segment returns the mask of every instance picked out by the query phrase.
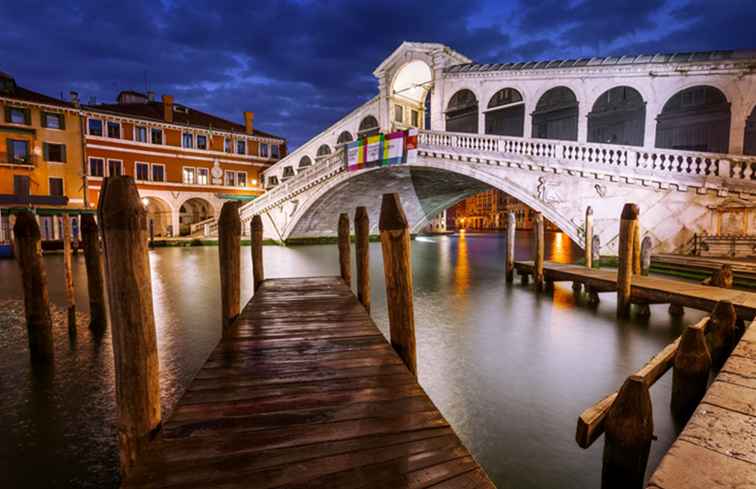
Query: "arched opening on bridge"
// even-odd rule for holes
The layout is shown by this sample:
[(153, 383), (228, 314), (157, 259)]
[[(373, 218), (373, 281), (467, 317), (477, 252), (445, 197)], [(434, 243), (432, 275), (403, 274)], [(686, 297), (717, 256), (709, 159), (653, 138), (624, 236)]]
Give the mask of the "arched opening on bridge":
[(678, 92), (667, 101), (657, 119), (656, 140), (656, 147), (660, 148), (725, 153), (729, 151), (729, 144), (731, 109), (730, 104), (723, 93), (715, 87), (702, 85), (689, 88)]
[(298, 167), (300, 169), (308, 167), (312, 165), (312, 161), (310, 157), (306, 155), (299, 160)]
[(179, 235), (184, 236), (191, 234), (191, 225), (207, 219), (213, 217), (214, 213), (212, 205), (204, 199), (195, 197), (189, 199), (182, 204), (179, 211)]
[(598, 143), (642, 146), (644, 142), (644, 136), (646, 109), (646, 105), (641, 95), (636, 89), (626, 86), (619, 86), (607, 90), (596, 100), (591, 111), (588, 115), (588, 142)]
[(452, 132), (473, 133), (478, 133), (478, 114), (479, 106), (478, 101), (473, 92), (467, 89), (463, 89), (455, 93), (450, 100), (446, 110), (446, 131)]
[(159, 237), (169, 237), (174, 235), (174, 230), (172, 230), (172, 211), (170, 206), (162, 199), (155, 197), (142, 197), (142, 202), (147, 214), (147, 220), (148, 226), (152, 226), (154, 236)]
[(346, 131), (342, 131), (344, 132), (341, 132), (337, 139), (337, 144), (345, 144), (350, 142), (354, 140), (350, 132)]
[(361, 138), (370, 136), (378, 134), (380, 129), (379, 124), (376, 118), (372, 115), (368, 115), (360, 121), (358, 132), (358, 137)]
[(433, 80), (431, 68), (423, 61), (413, 60), (402, 66), (395, 75), (391, 86), (391, 105), (390, 109), (392, 126), (398, 129), (405, 129), (411, 127), (422, 128), (427, 115), (425, 101)]
[(318, 149), (316, 155), (317, 158), (321, 158), (327, 156), (331, 154), (331, 147), (326, 144), (322, 144)]
[(524, 129), (525, 109), (523, 98), (518, 90), (511, 88), (504, 88), (495, 93), (488, 102), (487, 109), (485, 115), (485, 133), (488, 134), (518, 137), (522, 137)]
[(746, 121), (745, 128), (744, 140), (744, 144), (743, 151), (745, 155), (756, 155), (756, 108), (755, 106), (750, 115)]
[(576, 141), (578, 130), (578, 101), (573, 91), (566, 87), (561, 86), (550, 89), (544, 93), (538, 101), (535, 110), (532, 114), (532, 134), (535, 138)]

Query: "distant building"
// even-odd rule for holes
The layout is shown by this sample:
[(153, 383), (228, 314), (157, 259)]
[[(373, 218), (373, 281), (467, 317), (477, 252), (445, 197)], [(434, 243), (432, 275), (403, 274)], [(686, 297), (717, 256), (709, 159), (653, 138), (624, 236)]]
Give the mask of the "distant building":
[[(506, 229), (507, 217), (507, 212), (514, 212), (517, 229), (527, 230), (532, 229), (535, 212), (525, 204), (501, 191), (494, 189), (490, 189), (474, 195), (464, 200), (447, 210), (447, 227), (452, 228), (479, 231), (498, 231)], [(547, 230), (554, 230), (558, 229), (547, 220), (545, 226)]]

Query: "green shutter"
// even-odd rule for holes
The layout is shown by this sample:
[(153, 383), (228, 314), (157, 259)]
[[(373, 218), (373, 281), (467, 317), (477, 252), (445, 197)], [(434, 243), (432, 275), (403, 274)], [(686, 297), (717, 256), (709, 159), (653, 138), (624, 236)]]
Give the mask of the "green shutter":
[(49, 161), (49, 147), (48, 143), (44, 142), (43, 145), (43, 156), (45, 161)]
[(61, 113), (59, 116), (60, 120), (60, 128), (61, 130), (65, 130), (66, 124), (66, 115), (65, 113)]
[(40, 115), (40, 119), (41, 125), (43, 128), (47, 128), (48, 127), (47, 120), (47, 113), (45, 112), (41, 112)]
[(61, 144), (61, 159), (63, 162), (67, 162), (66, 150), (66, 146), (65, 144)]
[(32, 124), (31, 123), (31, 111), (28, 109), (24, 109), (25, 124), (28, 125)]

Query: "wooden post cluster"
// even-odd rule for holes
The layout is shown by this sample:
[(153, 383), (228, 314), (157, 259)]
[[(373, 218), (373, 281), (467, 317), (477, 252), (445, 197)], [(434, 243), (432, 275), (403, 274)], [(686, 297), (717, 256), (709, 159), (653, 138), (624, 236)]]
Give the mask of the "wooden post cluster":
[(687, 420), (693, 412), (705, 394), (707, 387), (712, 361), (706, 342), (704, 329), (707, 319), (696, 325), (688, 326), (682, 334), (674, 360), (672, 393), (670, 405), (673, 415), (679, 419)]
[(63, 214), (63, 249), (65, 284), (65, 289), (67, 305), (67, 313), (69, 334), (75, 334), (76, 330), (76, 306), (73, 279), (72, 260), (72, 226), (69, 214)]
[(585, 259), (587, 268), (593, 268), (593, 209), (589, 205), (586, 210), (584, 235)]
[(340, 213), (338, 221), (338, 244), (340, 271), (340, 275), (347, 285), (351, 288), (351, 256), (350, 233), (350, 225), (348, 215), (347, 213)]
[(628, 317), (630, 314), (630, 303), (632, 278), (634, 267), (634, 246), (638, 217), (638, 206), (631, 203), (626, 203), (623, 208), (620, 223), (617, 280), (617, 317)]
[(369, 218), (367, 210), (363, 205), (356, 208), (354, 220), (355, 232), (356, 273), (357, 285), (357, 294), (358, 298), (369, 314), (371, 306), (370, 288), (369, 265)]
[(638, 489), (643, 487), (646, 467), (653, 435), (653, 413), (648, 386), (642, 377), (634, 375), (628, 378), (620, 389), (607, 414), (605, 425), (605, 441), (603, 453), (602, 480), (602, 489)]
[(536, 290), (541, 291), (545, 289), (544, 278), (544, 251), (545, 247), (544, 240), (544, 221), (542, 213), (538, 212), (535, 216), (534, 243), (533, 247), (534, 261), (534, 283)]
[(264, 279), (263, 256), (262, 252), (263, 232), (263, 227), (262, 220), (260, 215), (256, 215), (252, 217), (250, 224), (251, 252), (253, 272), (253, 291), (256, 292), (262, 283)]
[(54, 356), (54, 351), (51, 316), (49, 306), (48, 280), (42, 257), (41, 246), (41, 236), (38, 224), (34, 215), (29, 211), (23, 210), (16, 215), (13, 231), (15, 242), (14, 252), (21, 271), (24, 296), (24, 304), (30, 350), (32, 361), (51, 362)]
[(118, 427), (121, 467), (124, 474), (130, 471), (147, 442), (159, 427), (161, 418), (159, 387), (159, 369), (148, 251), (148, 236), (146, 212), (141, 202), (132, 177), (120, 176), (105, 179), (101, 192), (98, 213), (102, 232), (107, 284), (110, 298), (109, 305), (115, 363)]
[(100, 243), (98, 226), (93, 215), (83, 215), (81, 219), (81, 227), (87, 275), (89, 303), (90, 307), (90, 322), (89, 327), (94, 331), (101, 331), (105, 329), (107, 322), (107, 307), (106, 296), (104, 288), (104, 270), (101, 255)]
[(514, 279), (515, 242), (516, 224), (516, 220), (514, 212), (509, 212), (507, 215), (507, 224), (506, 247), (506, 280), (508, 283), (512, 283)]
[(241, 228), (239, 212), (239, 203), (234, 201), (228, 201), (223, 204), (218, 222), (219, 246), (219, 264), (221, 283), (222, 314), (223, 335), (240, 313), (240, 276), (241, 272), (240, 264)]
[(391, 344), (412, 373), (417, 375), (416, 360), (415, 331), (413, 305), (413, 286), (410, 251), (410, 233), (408, 223), (400, 202), (398, 193), (383, 194), (379, 224), (383, 256), (387, 303), (389, 316)]
[(737, 341), (736, 323), (737, 319), (736, 311), (732, 303), (728, 301), (721, 301), (716, 304), (710, 316), (711, 323), (707, 337), (708, 346), (712, 361), (712, 367), (717, 370), (721, 369), (735, 346)]

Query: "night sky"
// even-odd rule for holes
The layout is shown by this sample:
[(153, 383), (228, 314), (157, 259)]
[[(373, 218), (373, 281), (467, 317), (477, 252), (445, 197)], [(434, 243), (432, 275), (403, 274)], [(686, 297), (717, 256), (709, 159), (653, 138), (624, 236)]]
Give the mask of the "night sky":
[(256, 111), (255, 126), (288, 138), (292, 149), (378, 92), (372, 70), (403, 41), (442, 42), (479, 62), (503, 62), (583, 56), (722, 49), (756, 49), (756, 0), (639, 0), (629, 1), (495, 0), (487, 1), (435, 0), (431, 2), (375, 1), (201, 1), (147, 0), (71, 2), (0, 0), (0, 70), (12, 74), (20, 85), (55, 96), (77, 90), (83, 101), (112, 102), (120, 89), (153, 90), (159, 95), (172, 93), (179, 102), (240, 122), (244, 110)]

